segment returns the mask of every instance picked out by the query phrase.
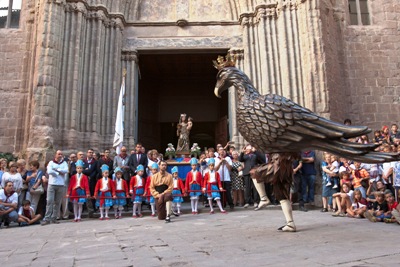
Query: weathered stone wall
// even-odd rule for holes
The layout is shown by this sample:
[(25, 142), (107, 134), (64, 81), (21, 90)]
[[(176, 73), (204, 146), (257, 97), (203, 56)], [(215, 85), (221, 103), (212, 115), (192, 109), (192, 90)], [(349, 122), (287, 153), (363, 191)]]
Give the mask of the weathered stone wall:
[(354, 123), (367, 125), (374, 129), (379, 129), (384, 125), (389, 125), (392, 123), (399, 123), (400, 99), (400, 2), (396, 0), (375, 0), (369, 2), (369, 11), (371, 15), (371, 25), (365, 26), (350, 26), (346, 17), (344, 37), (347, 60), (349, 85), (349, 89), (351, 96), (351, 106), (347, 109)]
[(320, 11), (321, 29), (321, 35), (323, 46), (323, 59), (320, 63), (325, 69), (324, 73), (325, 77), (326, 88), (325, 97), (328, 103), (326, 104), (327, 109), (320, 115), (341, 123), (349, 116), (350, 96), (351, 91), (348, 88), (346, 57), (346, 52), (344, 49), (343, 30), (341, 26), (345, 17), (344, 8), (338, 8), (341, 6), (335, 6), (336, 1), (320, 1), (318, 7)]
[(27, 97), (28, 91), (26, 81), (29, 71), (29, 53), (30, 37), (29, 33), (31, 16), (29, 12), (33, 5), (32, 1), (23, 1), (20, 23), (20, 28), (16, 29), (0, 29), (0, 121), (0, 152), (18, 152), (22, 150), (24, 145), (24, 140), (23, 131), (25, 120), (26, 111), (30, 108), (27, 105)]

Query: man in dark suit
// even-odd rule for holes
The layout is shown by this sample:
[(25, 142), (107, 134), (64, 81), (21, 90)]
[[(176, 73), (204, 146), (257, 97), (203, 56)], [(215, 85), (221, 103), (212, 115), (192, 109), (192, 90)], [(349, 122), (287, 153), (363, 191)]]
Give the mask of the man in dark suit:
[[(95, 189), (97, 181), (97, 163), (93, 156), (94, 152), (94, 150), (92, 149), (88, 149), (86, 158), (84, 160), (83, 174), (85, 174), (89, 179), (89, 187), (91, 196), (95, 195), (94, 194)], [(92, 201), (88, 201), (87, 204), (88, 211), (89, 213), (89, 217), (92, 217), (95, 210), (95, 201), (93, 198)]]
[(143, 178), (146, 178), (147, 176), (148, 160), (146, 153), (142, 153), (142, 145), (141, 143), (137, 143), (135, 147), (135, 153), (131, 154), (128, 161), (128, 165), (130, 169), (131, 173), (131, 177), (132, 176), (136, 175), (136, 170), (138, 165), (143, 165), (145, 169), (144, 173)]

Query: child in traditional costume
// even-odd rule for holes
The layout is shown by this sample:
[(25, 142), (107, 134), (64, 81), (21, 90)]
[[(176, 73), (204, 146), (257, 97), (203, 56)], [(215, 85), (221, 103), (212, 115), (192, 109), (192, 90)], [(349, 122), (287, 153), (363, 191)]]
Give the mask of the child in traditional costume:
[(71, 177), (66, 197), (68, 197), (73, 204), (74, 216), (74, 222), (81, 222), (81, 216), (83, 208), (83, 204), (87, 202), (87, 198), (90, 198), (90, 192), (88, 178), (83, 172), (84, 163), (82, 160), (78, 160), (75, 164), (77, 173)]
[(185, 193), (185, 189), (184, 185), (182, 181), (183, 180), (178, 177), (178, 167), (176, 166), (174, 166), (171, 171), (172, 173), (174, 186), (172, 194), (173, 198), (173, 202), (172, 200), (173, 206), (173, 211), (174, 215), (176, 213), (179, 215), (181, 213), (180, 210), (181, 204), (183, 201), (182, 195)]
[(212, 203), (213, 199), (216, 200), (218, 206), (222, 214), (227, 212), (223, 209), (221, 202), (221, 196), (219, 192), (219, 191), (224, 189), (223, 188), (220, 179), (219, 173), (214, 170), (215, 164), (215, 160), (214, 158), (210, 158), (208, 162), (208, 164), (209, 172), (206, 173), (204, 177), (203, 190), (207, 195), (210, 208), (210, 214), (214, 214), (213, 206)]
[(99, 207), (100, 213), (100, 220), (109, 220), (108, 212), (110, 207), (113, 206), (113, 200), (112, 198), (116, 199), (114, 182), (109, 177), (109, 169), (108, 165), (104, 164), (101, 167), (102, 174), (102, 178), (97, 181), (95, 189), (94, 197), (96, 200), (96, 206)]
[(186, 178), (185, 185), (186, 192), (190, 192), (191, 206), (193, 215), (198, 214), (198, 206), (199, 198), (201, 194), (202, 176), (200, 171), (197, 170), (198, 162), (199, 161), (195, 158), (190, 159), (190, 164), (192, 169), (189, 173), (188, 171)]
[(121, 168), (117, 167), (114, 171), (115, 175), (115, 179), (114, 183), (116, 192), (116, 198), (113, 202), (115, 214), (115, 218), (118, 219), (122, 218), (122, 212), (124, 208), (123, 206), (127, 205), (126, 199), (129, 194), (129, 188), (126, 181), (123, 178), (123, 172)]
[(155, 200), (150, 191), (150, 185), (152, 177), (152, 176), (158, 172), (158, 168), (159, 168), (158, 164), (154, 162), (150, 167), (151, 173), (151, 175), (146, 178), (146, 182), (144, 196), (147, 196), (147, 201), (150, 203), (152, 215), (150, 216), (155, 217)]
[(145, 179), (143, 178), (144, 170), (144, 166), (140, 164), (137, 168), (136, 171), (136, 176), (132, 176), (131, 178), (130, 185), (130, 194), (132, 195), (132, 199), (134, 204), (133, 209), (133, 213), (132, 218), (143, 217), (141, 213), (141, 204), (143, 200), (144, 189), (145, 185)]

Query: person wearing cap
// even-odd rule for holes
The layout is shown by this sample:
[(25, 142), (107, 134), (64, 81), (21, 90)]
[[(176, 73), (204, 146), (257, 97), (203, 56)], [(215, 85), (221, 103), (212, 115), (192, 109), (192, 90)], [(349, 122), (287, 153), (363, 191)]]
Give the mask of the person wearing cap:
[(171, 171), (172, 173), (173, 179), (173, 183), (174, 185), (172, 193), (173, 197), (173, 213), (175, 216), (179, 216), (181, 212), (180, 211), (181, 204), (183, 201), (183, 194), (185, 194), (185, 188), (181, 178), (178, 177), (178, 167), (174, 166)]
[(130, 193), (132, 197), (133, 203), (133, 212), (132, 217), (135, 218), (139, 218), (143, 217), (142, 213), (141, 212), (141, 204), (143, 200), (144, 189), (145, 185), (145, 180), (143, 176), (144, 176), (145, 170), (144, 166), (140, 164), (140, 165), (137, 166), (136, 172), (136, 176), (131, 177), (130, 186)]
[(167, 162), (161, 160), (160, 165), (160, 171), (154, 175), (152, 177), (150, 185), (150, 191), (153, 196), (156, 200), (156, 203), (158, 215), (158, 219), (161, 220), (165, 219), (165, 222), (170, 222), (170, 218), (172, 203), (173, 179), (171, 174), (166, 171), (167, 167)]
[(222, 214), (227, 212), (222, 208), (221, 197), (219, 191), (223, 189), (220, 178), (219, 173), (215, 171), (214, 167), (215, 165), (215, 160), (214, 158), (210, 158), (208, 162), (208, 164), (209, 172), (206, 173), (204, 177), (203, 188), (203, 192), (207, 194), (209, 204), (210, 208), (210, 214), (214, 214), (213, 206), (212, 203), (213, 199), (216, 200), (218, 206)]
[(122, 218), (122, 211), (127, 203), (126, 200), (127, 196), (129, 196), (129, 188), (126, 181), (123, 178), (123, 171), (120, 167), (116, 167), (114, 171), (115, 175), (114, 186), (115, 186), (116, 194), (116, 199), (113, 200), (113, 205), (115, 213), (115, 219), (118, 219)]
[(186, 177), (185, 186), (185, 190), (186, 192), (190, 192), (190, 198), (191, 202), (192, 214), (194, 215), (198, 214), (198, 204), (199, 198), (201, 194), (202, 177), (201, 172), (197, 170), (198, 164), (198, 160), (195, 158), (190, 159), (191, 171), (187, 173)]
[(102, 174), (102, 178), (97, 181), (95, 189), (94, 197), (96, 200), (96, 206), (99, 207), (100, 213), (100, 220), (109, 220), (108, 212), (110, 207), (113, 205), (113, 200), (112, 198), (116, 199), (115, 189), (113, 181), (109, 177), (109, 169), (108, 165), (104, 164), (101, 168)]
[(54, 159), (48, 163), (47, 168), (47, 174), (49, 175), (47, 191), (47, 199), (46, 212), (44, 218), (41, 223), (41, 225), (46, 225), (51, 222), (57, 224), (59, 223), (56, 219), (60, 209), (62, 199), (65, 194), (65, 181), (69, 171), (68, 164), (64, 159), (62, 151), (58, 150), (55, 155)]
[(153, 217), (155, 217), (155, 200), (150, 191), (150, 185), (153, 174), (154, 175), (159, 171), (159, 167), (157, 163), (154, 162), (150, 167), (151, 173), (146, 179), (145, 191), (143, 196), (147, 196), (147, 200), (150, 204), (152, 214), (150, 215)]
[(86, 203), (87, 198), (90, 198), (90, 193), (88, 177), (83, 173), (84, 162), (82, 160), (78, 160), (75, 164), (76, 169), (76, 173), (70, 178), (70, 182), (67, 191), (66, 196), (73, 204), (74, 218), (74, 222), (81, 222), (81, 216), (83, 208), (83, 204)]

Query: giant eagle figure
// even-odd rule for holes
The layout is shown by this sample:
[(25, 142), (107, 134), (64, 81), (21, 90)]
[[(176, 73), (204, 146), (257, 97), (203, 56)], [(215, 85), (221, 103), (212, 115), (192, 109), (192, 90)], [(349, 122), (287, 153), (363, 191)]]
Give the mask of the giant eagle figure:
[(232, 87), (236, 90), (237, 100), (237, 106), (236, 113), (238, 129), (246, 141), (259, 150), (271, 154), (271, 161), (267, 164), (252, 172), (253, 181), (261, 199), (258, 209), (271, 203), (265, 193), (264, 182), (269, 182), (273, 184), (275, 197), (280, 201), (286, 220), (286, 224), (278, 229), (284, 232), (295, 232), (296, 228), (292, 216), (292, 209), (288, 196), (293, 174), (292, 161), (305, 149), (315, 149), (329, 152), (350, 159), (366, 163), (377, 163), (389, 161), (395, 161), (399, 159), (398, 153), (384, 153), (374, 151), (376, 144), (362, 144), (349, 141), (347, 139), (366, 134), (372, 131), (368, 127), (360, 126), (347, 126), (324, 118), (282, 96), (274, 94), (261, 95), (251, 82), (247, 75), (235, 67), (235, 58), (229, 54), (225, 58), (220, 55), (214, 65), (219, 71), (217, 75), (217, 81), (214, 93), (218, 98), (224, 90)]

